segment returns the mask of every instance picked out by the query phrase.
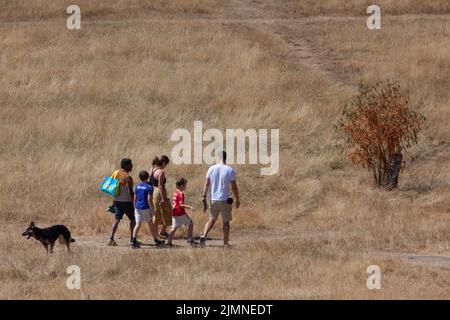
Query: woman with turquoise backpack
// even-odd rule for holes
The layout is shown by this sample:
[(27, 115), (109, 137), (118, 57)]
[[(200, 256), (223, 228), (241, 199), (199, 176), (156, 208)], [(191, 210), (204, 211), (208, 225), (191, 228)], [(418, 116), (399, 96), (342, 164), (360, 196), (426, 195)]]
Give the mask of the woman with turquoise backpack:
[(130, 221), (130, 244), (133, 236), (133, 230), (135, 226), (134, 205), (134, 199), (133, 180), (130, 174), (133, 168), (132, 160), (128, 158), (121, 159), (120, 169), (115, 171), (112, 177), (118, 181), (118, 188), (113, 197), (114, 201), (113, 204), (114, 220), (107, 244), (109, 246), (118, 246), (114, 239), (115, 233), (120, 222), (124, 214), (127, 216)]

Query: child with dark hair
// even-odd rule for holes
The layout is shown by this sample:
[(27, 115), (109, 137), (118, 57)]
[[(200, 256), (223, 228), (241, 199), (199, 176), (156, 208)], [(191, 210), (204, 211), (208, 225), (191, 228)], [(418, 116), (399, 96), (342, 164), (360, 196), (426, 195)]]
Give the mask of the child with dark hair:
[(194, 211), (194, 207), (185, 204), (185, 196), (184, 192), (186, 188), (187, 184), (187, 180), (183, 178), (176, 181), (176, 185), (177, 191), (173, 194), (172, 201), (172, 227), (168, 239), (168, 246), (172, 246), (172, 240), (174, 236), (177, 229), (184, 225), (188, 226), (188, 244), (193, 245), (199, 244), (192, 239), (193, 229), (194, 223), (187, 214), (185, 210), (186, 208)]
[(140, 247), (137, 240), (138, 233), (140, 229), (142, 222), (148, 223), (150, 231), (154, 240), (155, 245), (159, 246), (163, 244), (158, 238), (156, 227), (152, 220), (152, 215), (154, 211), (153, 198), (153, 187), (149, 184), (149, 180), (150, 174), (146, 171), (139, 171), (139, 177), (141, 181), (135, 188), (135, 217), (136, 225), (134, 229), (131, 244), (131, 248), (138, 248)]

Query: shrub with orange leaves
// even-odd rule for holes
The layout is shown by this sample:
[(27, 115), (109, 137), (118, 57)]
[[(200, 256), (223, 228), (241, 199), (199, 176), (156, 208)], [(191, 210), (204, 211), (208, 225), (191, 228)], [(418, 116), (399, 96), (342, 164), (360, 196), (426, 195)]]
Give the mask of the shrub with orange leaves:
[(385, 81), (370, 85), (360, 84), (359, 92), (345, 107), (337, 126), (345, 135), (347, 139), (347, 156), (354, 163), (362, 166), (372, 171), (376, 183), (381, 186), (388, 186), (389, 177), (392, 173), (392, 165), (396, 158), (406, 149), (417, 143), (417, 137), (425, 120), (424, 116), (409, 109), (409, 94), (395, 82)]

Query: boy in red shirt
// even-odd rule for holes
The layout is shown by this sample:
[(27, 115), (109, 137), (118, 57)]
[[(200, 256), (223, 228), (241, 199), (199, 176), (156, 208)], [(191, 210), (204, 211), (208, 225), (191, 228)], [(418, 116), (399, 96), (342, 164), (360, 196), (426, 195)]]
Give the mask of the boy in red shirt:
[(177, 191), (173, 194), (172, 201), (172, 227), (169, 235), (168, 240), (167, 246), (172, 246), (172, 240), (174, 236), (177, 229), (183, 225), (188, 225), (188, 244), (193, 245), (197, 245), (198, 243), (192, 239), (193, 229), (193, 222), (187, 214), (185, 210), (186, 208), (194, 211), (193, 207), (185, 204), (184, 201), (185, 198), (184, 191), (187, 185), (187, 180), (183, 178), (176, 181), (176, 185)]

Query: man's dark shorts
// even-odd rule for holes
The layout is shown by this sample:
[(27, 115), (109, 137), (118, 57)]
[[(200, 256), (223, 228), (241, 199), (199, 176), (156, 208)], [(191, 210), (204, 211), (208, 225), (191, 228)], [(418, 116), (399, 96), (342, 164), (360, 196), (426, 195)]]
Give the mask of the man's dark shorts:
[(124, 214), (131, 220), (133, 221), (135, 220), (134, 211), (134, 207), (133, 202), (122, 202), (114, 201), (114, 209), (115, 219), (120, 220), (121, 220)]

